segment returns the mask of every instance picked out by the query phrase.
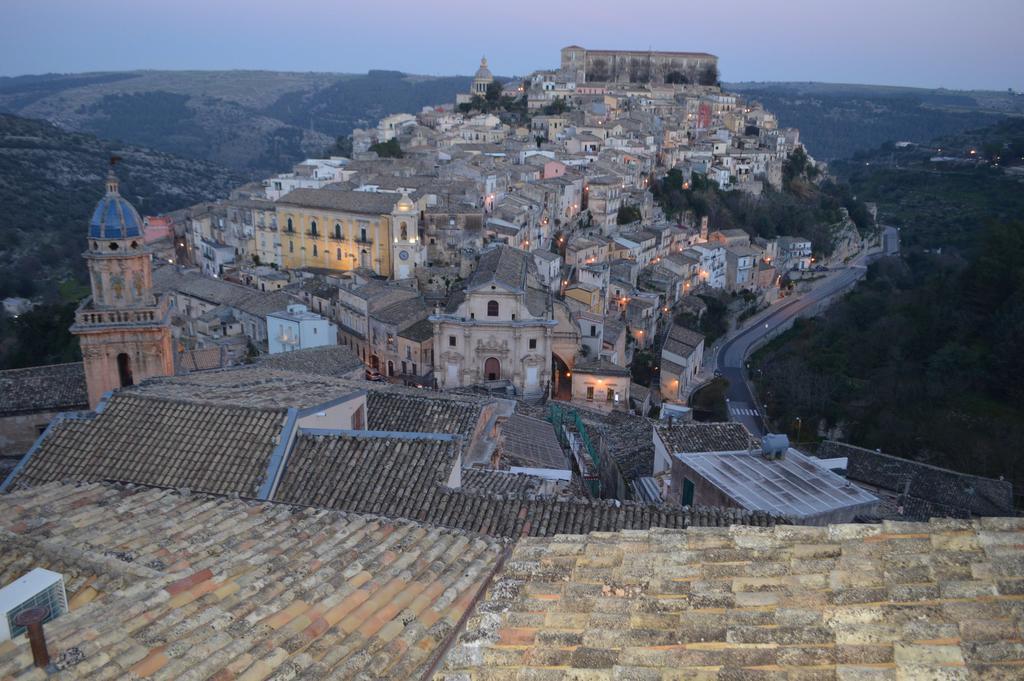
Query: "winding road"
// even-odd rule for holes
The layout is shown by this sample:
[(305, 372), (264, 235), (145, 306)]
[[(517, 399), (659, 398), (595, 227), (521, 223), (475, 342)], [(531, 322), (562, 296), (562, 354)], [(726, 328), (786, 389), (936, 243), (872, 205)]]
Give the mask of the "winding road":
[(797, 298), (779, 302), (748, 321), (749, 326), (728, 340), (718, 351), (715, 366), (716, 370), (730, 382), (726, 396), (728, 401), (730, 420), (742, 422), (755, 436), (763, 436), (766, 431), (764, 424), (763, 407), (755, 401), (745, 377), (745, 360), (759, 342), (767, 338), (771, 338), (787, 329), (797, 317), (817, 314), (827, 303), (828, 299), (863, 277), (867, 270), (865, 262), (869, 256), (862, 255), (846, 267), (833, 269), (809, 291)]

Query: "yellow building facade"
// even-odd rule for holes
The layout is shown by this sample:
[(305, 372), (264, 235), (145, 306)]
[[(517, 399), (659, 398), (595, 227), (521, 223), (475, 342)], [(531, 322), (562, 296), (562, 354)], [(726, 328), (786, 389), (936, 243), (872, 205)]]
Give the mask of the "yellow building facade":
[(277, 201), (277, 220), (281, 243), (281, 265), (286, 269), (315, 268), (345, 272), (364, 267), (389, 278), (402, 279), (413, 276), (413, 270), (424, 262), (425, 252), (418, 228), (419, 207), (405, 195), (381, 192), (359, 192), (328, 189), (299, 189)]

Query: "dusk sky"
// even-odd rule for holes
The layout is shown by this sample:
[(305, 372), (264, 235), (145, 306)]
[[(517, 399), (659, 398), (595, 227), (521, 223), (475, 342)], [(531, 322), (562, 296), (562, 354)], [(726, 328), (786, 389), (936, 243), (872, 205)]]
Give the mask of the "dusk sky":
[(479, 0), (352, 2), (341, 0), (1, 0), (0, 13), (0, 75), (139, 69), (256, 69), (351, 72), (379, 68), (430, 74), (471, 74), (484, 53), (497, 75), (518, 75), (558, 65), (558, 49), (569, 44), (598, 48), (707, 51), (719, 55), (722, 80), (806, 80), (957, 88), (1024, 89), (1024, 0), (804, 0), (705, 2), (682, 0), (605, 1), (529, 0), (490, 3)]

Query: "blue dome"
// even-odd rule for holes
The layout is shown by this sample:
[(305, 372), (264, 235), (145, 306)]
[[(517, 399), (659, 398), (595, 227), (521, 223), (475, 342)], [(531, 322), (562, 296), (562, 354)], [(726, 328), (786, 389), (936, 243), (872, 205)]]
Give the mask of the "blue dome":
[(140, 237), (142, 233), (142, 221), (138, 213), (132, 205), (118, 193), (116, 179), (109, 178), (107, 193), (98, 203), (95, 209), (90, 222), (89, 237), (101, 239), (120, 239)]

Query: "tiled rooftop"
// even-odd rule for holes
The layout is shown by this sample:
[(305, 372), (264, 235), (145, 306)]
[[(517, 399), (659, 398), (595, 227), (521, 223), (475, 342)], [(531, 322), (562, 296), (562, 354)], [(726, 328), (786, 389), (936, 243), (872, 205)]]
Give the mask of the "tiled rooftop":
[(903, 497), (903, 506), (908, 519), (926, 519), (934, 515), (942, 516), (967, 517), (971, 515), (1007, 515), (1013, 513), (1013, 492), (1011, 482), (961, 473), (843, 443), (827, 441), (819, 447), (819, 457), (847, 457), (847, 478), (897, 493)]
[[(45, 625), (51, 657), (68, 679), (139, 678), (176, 679), (413, 679), (427, 671), (496, 564), (503, 547), (499, 542), (408, 522), (256, 502), (98, 484), (75, 486), (53, 484), (0, 497), (0, 534), (5, 539), (0, 564), (5, 578), (45, 556), (47, 564), (66, 573), (71, 591), (90, 595), (73, 599), (71, 612)], [(0, 643), (0, 679), (45, 679), (34, 667), (26, 638)], [(96, 573), (99, 579), (81, 588), (81, 574)]]
[(708, 423), (686, 423), (669, 425), (665, 423), (657, 425), (657, 431), (670, 454), (744, 450), (756, 443), (753, 437), (740, 422), (710, 422)]
[(284, 410), (221, 405), (201, 405), (147, 396), (130, 391), (113, 394), (103, 412), (88, 418), (65, 418), (52, 425), (49, 432), (10, 483), (11, 489), (64, 480), (83, 482), (114, 480), (164, 487), (182, 487), (212, 493), (256, 496), (267, 471), (271, 454), (277, 445), (287, 415)]
[(367, 396), (368, 429), (376, 431), (443, 433), (471, 435), (475, 429), (486, 401), (459, 396), (459, 400), (447, 395), (412, 389), (372, 389)]
[(274, 499), (283, 502), (416, 519), (429, 510), (439, 487), (446, 484), (459, 461), (462, 442), (449, 438), (401, 438), (370, 435), (321, 436), (300, 434), (289, 458)]
[(349, 347), (338, 345), (330, 345), (321, 347), (296, 350), (291, 352), (263, 355), (257, 360), (260, 367), (301, 372), (307, 374), (339, 378), (348, 378), (361, 379), (364, 367), (362, 360)]
[[(241, 404), (261, 408), (280, 409), (292, 407), (305, 408), (320, 405), (339, 397), (350, 394), (363, 387), (358, 383), (334, 378), (329, 375), (314, 375), (304, 371), (293, 371), (277, 368), (288, 360), (276, 361), (272, 359), (265, 363), (166, 378), (156, 378), (145, 381), (127, 391), (136, 394), (204, 404), (237, 405)], [(301, 358), (295, 365), (308, 365)], [(326, 368), (328, 363), (327, 359), (319, 364)]]
[(514, 290), (525, 290), (531, 257), (529, 253), (506, 245), (498, 245), (482, 254), (476, 268), (466, 284), (466, 288), (471, 291), (489, 284), (496, 283)]
[(307, 188), (294, 190), (277, 200), (280, 205), (293, 205), (305, 208), (316, 208), (376, 216), (391, 213), (401, 197), (397, 193), (347, 191), (328, 188)]
[(224, 305), (260, 317), (284, 309), (296, 300), (285, 290), (265, 292), (230, 282), (205, 276), (195, 271), (184, 271), (170, 265), (153, 268), (153, 291), (158, 294), (173, 291), (217, 305)]
[(88, 405), (84, 368), (81, 362), (70, 363), (0, 371), (0, 415), (8, 415), (46, 411), (68, 411), (86, 409)]
[(567, 457), (558, 441), (553, 425), (548, 421), (519, 414), (513, 414), (501, 424), (498, 448), (502, 466), (512, 466), (563, 469), (570, 469)]
[(535, 494), (539, 492), (545, 479), (531, 475), (514, 473), (508, 471), (470, 468), (462, 471), (462, 489), (471, 492), (483, 492), (499, 494)]
[(376, 513), (502, 537), (545, 536), (560, 533), (583, 533), (596, 530), (645, 529), (656, 526), (675, 527), (745, 523), (768, 525), (778, 520), (774, 515), (733, 509), (683, 509), (618, 502), (534, 495), (515, 488), (498, 494), (478, 478), (490, 472), (478, 470), (467, 477), (461, 490), (447, 487), (460, 444), (434, 438), (411, 439), (364, 435), (327, 436), (301, 435), (295, 445), (274, 500), (355, 512)]
[(491, 584), (435, 678), (439, 681), (495, 681), (508, 679), (651, 680), (854, 680), (1019, 679), (1024, 662), (1022, 593), (1024, 589), (1024, 518), (820, 527), (724, 528), (608, 533), (520, 540), (503, 570)]

